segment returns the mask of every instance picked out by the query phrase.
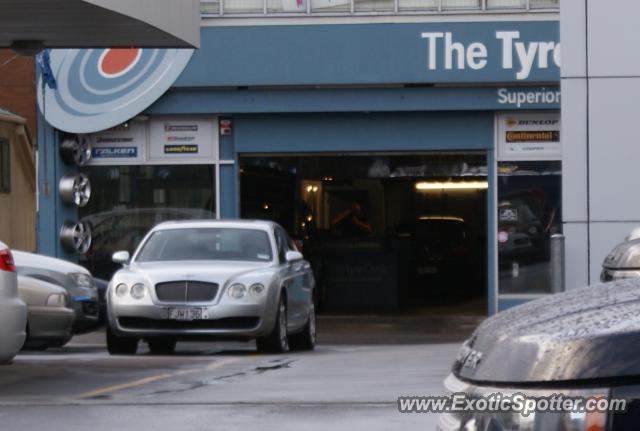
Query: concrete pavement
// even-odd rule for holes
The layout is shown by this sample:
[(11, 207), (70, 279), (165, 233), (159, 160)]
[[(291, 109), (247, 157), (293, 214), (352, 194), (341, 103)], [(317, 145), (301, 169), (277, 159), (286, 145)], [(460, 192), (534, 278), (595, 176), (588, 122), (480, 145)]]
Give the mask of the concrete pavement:
[[(255, 343), (179, 343), (177, 353), (171, 356), (151, 356), (142, 342), (138, 356), (108, 356), (104, 344), (104, 332), (75, 338), (66, 348), (40, 352), (24, 352), (16, 358), (13, 365), (0, 368), (0, 428), (10, 430), (136, 430), (211, 430), (215, 429), (308, 430), (344, 429), (348, 430), (435, 429), (436, 415), (397, 413), (397, 396), (441, 394), (443, 380), (457, 351), (458, 343), (426, 343), (405, 334), (405, 342), (398, 342), (391, 329), (376, 342), (321, 343), (314, 352), (262, 355), (255, 354)], [(361, 329), (365, 341), (371, 337), (364, 324)], [(345, 340), (333, 331), (325, 331), (337, 340)], [(397, 341), (384, 343), (384, 339)]]

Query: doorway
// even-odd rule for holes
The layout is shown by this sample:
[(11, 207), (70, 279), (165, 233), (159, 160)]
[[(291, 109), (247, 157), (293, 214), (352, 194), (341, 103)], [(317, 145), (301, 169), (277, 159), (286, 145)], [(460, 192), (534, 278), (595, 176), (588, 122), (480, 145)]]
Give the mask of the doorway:
[(421, 313), (438, 309), (453, 313), (487, 314), (487, 181), (486, 154), (477, 152), (436, 152), (415, 154), (318, 154), (284, 155), (245, 154), (240, 156), (241, 218), (273, 220), (281, 224), (297, 242), (299, 247), (314, 269), (318, 308), (329, 313)]

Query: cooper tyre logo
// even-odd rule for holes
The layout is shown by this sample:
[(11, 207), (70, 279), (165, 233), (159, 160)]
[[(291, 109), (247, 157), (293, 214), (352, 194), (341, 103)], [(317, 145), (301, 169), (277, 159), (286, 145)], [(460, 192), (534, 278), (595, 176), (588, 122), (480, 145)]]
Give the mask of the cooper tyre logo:
[(184, 69), (193, 53), (191, 49), (72, 49), (51, 51), (51, 67), (59, 86), (56, 90), (46, 89), (46, 101), (43, 101), (42, 81), (38, 86), (38, 100), (40, 108), (49, 123), (58, 129), (72, 133), (90, 133), (107, 129), (130, 119), (145, 109), (161, 96), (173, 83)]

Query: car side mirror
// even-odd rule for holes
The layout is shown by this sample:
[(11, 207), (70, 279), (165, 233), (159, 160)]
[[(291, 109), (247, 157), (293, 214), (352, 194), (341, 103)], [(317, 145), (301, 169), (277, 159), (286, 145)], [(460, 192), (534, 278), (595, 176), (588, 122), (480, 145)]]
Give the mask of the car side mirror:
[(298, 261), (303, 260), (303, 256), (300, 252), (296, 251), (287, 251), (285, 257), (286, 261), (289, 262), (294, 262)]
[(130, 255), (128, 251), (118, 251), (114, 253), (113, 252), (112, 259), (113, 262), (118, 264), (127, 265), (129, 261), (130, 257)]

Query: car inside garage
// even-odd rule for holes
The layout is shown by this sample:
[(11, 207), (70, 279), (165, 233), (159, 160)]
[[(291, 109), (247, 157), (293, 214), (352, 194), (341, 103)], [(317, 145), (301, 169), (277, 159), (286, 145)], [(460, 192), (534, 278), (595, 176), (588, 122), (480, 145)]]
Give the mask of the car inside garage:
[(371, 153), (276, 155), (247, 154), (240, 157), (241, 217), (273, 220), (281, 224), (296, 241), (313, 268), (318, 286), (316, 299), (320, 310), (329, 313), (410, 313), (427, 314), (437, 309), (452, 313), (487, 314), (487, 180), (486, 157), (483, 152), (430, 152), (426, 153)]

